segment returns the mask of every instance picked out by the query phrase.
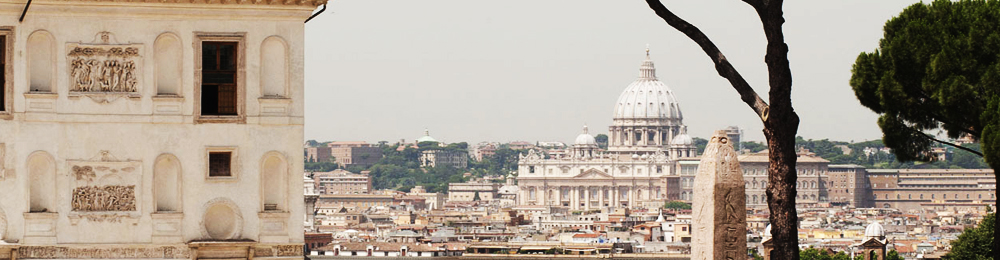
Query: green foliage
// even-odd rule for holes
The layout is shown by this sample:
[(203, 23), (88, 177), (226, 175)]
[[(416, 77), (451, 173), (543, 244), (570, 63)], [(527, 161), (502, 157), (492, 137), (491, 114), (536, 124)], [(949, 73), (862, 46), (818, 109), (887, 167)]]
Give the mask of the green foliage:
[[(865, 148), (881, 149), (886, 146), (879, 140), (851, 143), (839, 141), (805, 139), (797, 136), (796, 146), (805, 148), (825, 159), (830, 160), (832, 164), (855, 164), (870, 168), (896, 169), (900, 168), (907, 169), (911, 168), (924, 169), (944, 169), (955, 168), (978, 169), (988, 168), (982, 158), (977, 155), (958, 149), (948, 149), (954, 154), (949, 160), (929, 162), (901, 162), (896, 159), (896, 155), (879, 152), (868, 154), (863, 153)], [(979, 144), (967, 144), (962, 146), (975, 150), (979, 149)], [(839, 149), (840, 144), (848, 147), (849, 153), (843, 154), (844, 150)], [(943, 147), (940, 145), (933, 145), (933, 147)]]
[(767, 149), (767, 147), (766, 143), (754, 142), (750, 141), (752, 142), (742, 142), (741, 144), (743, 149), (747, 149), (748, 150), (752, 153), (760, 152), (761, 151)]
[(849, 255), (843, 252), (831, 253), (826, 250), (822, 250), (814, 248), (810, 248), (799, 251), (799, 255), (801, 260), (851, 260)]
[(688, 210), (691, 209), (691, 205), (687, 203), (679, 201), (669, 201), (665, 203), (664, 208), (671, 209), (684, 209)]
[(900, 256), (898, 252), (894, 250), (892, 250), (888, 252), (886, 256), (886, 260), (905, 260), (904, 257)]
[(698, 154), (702, 154), (704, 151), (704, 150), (708, 143), (708, 140), (706, 139), (701, 138), (697, 137), (694, 137), (693, 140), (694, 143), (697, 148)]
[(605, 134), (599, 134), (595, 136), (595, 140), (599, 148), (604, 149), (606, 149), (608, 146), (608, 136)]
[(994, 169), (1000, 169), (1000, 97), (993, 97), (990, 100), (986, 109), (980, 119), (984, 124), (983, 134), (981, 137), (981, 143), (985, 161), (987, 163)]
[[(933, 141), (924, 131), (943, 130), (944, 134), (953, 139), (968, 133), (976, 138), (988, 138), (997, 131), (997, 116), (988, 116), (988, 105), (994, 104), (1000, 94), (1000, 11), (1000, 1), (957, 1), (937, 0), (932, 3), (917, 3), (907, 8), (898, 16), (888, 21), (884, 27), (884, 36), (876, 51), (859, 55), (852, 69), (850, 84), (861, 104), (879, 114), (878, 124), (883, 132), (885, 145), (892, 148), (895, 155), (901, 161), (929, 161), (934, 157), (929, 152)], [(988, 153), (994, 152), (992, 143), (983, 148)]]
[(327, 172), (335, 170), (339, 168), (338, 164), (331, 162), (304, 162), (304, 170), (307, 172)]
[(992, 213), (985, 216), (977, 227), (967, 229), (955, 240), (951, 242), (951, 251), (942, 258), (948, 260), (963, 260), (970, 259), (974, 260), (993, 259), (994, 252), (993, 251), (995, 242), (994, 238), (996, 213)]

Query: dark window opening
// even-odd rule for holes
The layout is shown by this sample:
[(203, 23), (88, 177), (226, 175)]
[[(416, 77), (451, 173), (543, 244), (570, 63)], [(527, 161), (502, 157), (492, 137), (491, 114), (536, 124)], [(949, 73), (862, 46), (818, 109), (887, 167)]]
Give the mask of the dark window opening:
[(209, 152), (209, 177), (227, 177), (232, 176), (231, 165), (231, 160), (232, 152)]
[[(6, 50), (0, 52), (0, 85), (4, 86), (0, 88), (0, 112), (6, 111), (6, 82), (5, 78), (6, 66)], [(0, 36), (0, 47), (6, 49), (6, 36)]]
[(201, 103), (202, 115), (237, 115), (237, 54), (238, 42), (202, 42), (202, 80)]

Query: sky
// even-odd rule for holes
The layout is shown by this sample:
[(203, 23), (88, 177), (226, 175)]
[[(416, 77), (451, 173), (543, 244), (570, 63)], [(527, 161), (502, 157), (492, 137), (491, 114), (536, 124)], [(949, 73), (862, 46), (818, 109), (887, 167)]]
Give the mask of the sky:
[[(672, 89), (679, 103), (690, 136), (709, 137), (714, 130), (736, 125), (744, 130), (744, 140), (763, 141), (762, 123), (725, 80), (718, 76), (711, 61), (694, 42), (659, 19), (642, 0), (517, 0), (493, 1), (447, 0), (331, 0), (325, 12), (306, 24), (305, 77), (305, 138), (323, 141), (412, 141), (428, 130), (434, 138), (446, 142), (573, 141), (585, 123), (593, 135), (609, 132), (614, 104), (623, 90), (637, 78), (647, 43), (660, 80)], [(792, 103), (801, 120), (798, 135), (810, 139), (861, 141), (881, 138), (876, 115), (857, 101), (848, 83), (852, 65), (859, 53), (875, 51), (885, 22), (916, 1), (886, 0), (840, 0), (836, 1), (785, 1), (785, 34), (793, 80)], [(763, 99), (767, 100), (767, 70), (764, 59), (766, 41), (758, 18), (752, 8), (739, 0), (662, 0), (667, 7), (705, 32)]]

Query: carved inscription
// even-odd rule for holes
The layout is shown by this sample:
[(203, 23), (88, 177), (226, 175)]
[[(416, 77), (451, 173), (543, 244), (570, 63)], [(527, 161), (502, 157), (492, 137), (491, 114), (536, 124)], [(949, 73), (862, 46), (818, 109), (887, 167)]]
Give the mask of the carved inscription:
[(75, 211), (136, 211), (135, 198), (135, 185), (124, 186), (120, 185), (109, 185), (107, 186), (84, 186), (75, 188), (73, 192), (72, 203), (72, 209)]
[(76, 92), (136, 92), (138, 84), (136, 59), (139, 55), (139, 49), (135, 47), (81, 47), (73, 47), (68, 54), (70, 61), (71, 91)]
[(64, 259), (146, 259), (150, 258), (157, 259), (185, 259), (190, 258), (190, 249), (186, 247), (176, 247), (170, 246), (154, 247), (132, 248), (95, 248), (83, 247), (79, 248), (67, 247), (45, 246), (22, 246), (19, 250), (19, 258)]

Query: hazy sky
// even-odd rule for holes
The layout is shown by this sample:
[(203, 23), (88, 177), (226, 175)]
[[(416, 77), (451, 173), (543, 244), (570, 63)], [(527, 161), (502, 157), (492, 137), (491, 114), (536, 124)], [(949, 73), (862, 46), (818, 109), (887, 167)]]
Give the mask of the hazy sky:
[[(640, 0), (516, 0), (492, 1), (446, 0), (330, 0), (327, 11), (306, 25), (306, 138), (319, 140), (410, 141), (422, 135), (426, 127), (434, 138), (448, 142), (513, 141), (572, 141), (586, 122), (592, 134), (607, 133), (615, 103), (622, 90), (637, 78), (645, 47), (649, 43), (659, 79), (675, 92), (691, 136), (708, 137), (713, 131), (733, 124), (745, 129), (746, 140), (764, 140), (760, 121), (724, 79), (719, 77), (710, 61), (696, 44), (666, 24)], [(851, 66), (860, 52), (875, 50), (885, 22), (915, 1), (885, 0), (841, 0), (837, 1), (785, 1), (785, 30), (793, 77), (793, 105), (801, 118), (798, 135), (813, 139), (859, 141), (881, 138), (874, 113), (859, 104), (848, 84)], [(751, 7), (738, 0), (663, 0), (664, 4), (707, 34), (763, 98), (767, 101), (767, 73), (763, 60), (766, 42), (757, 16)]]

